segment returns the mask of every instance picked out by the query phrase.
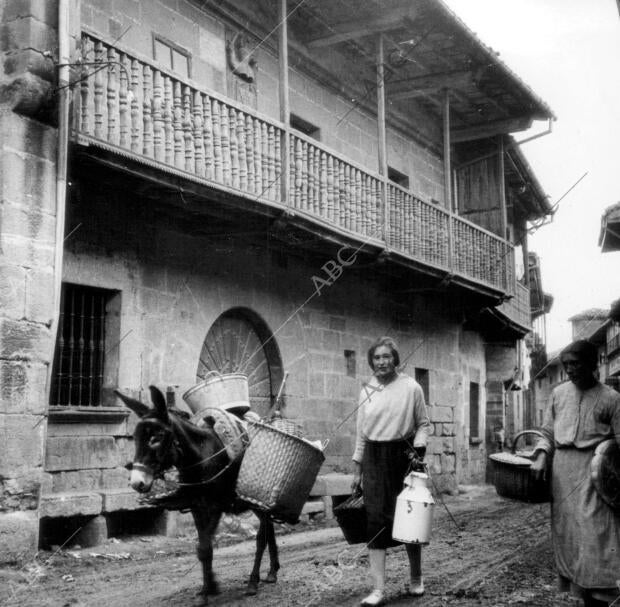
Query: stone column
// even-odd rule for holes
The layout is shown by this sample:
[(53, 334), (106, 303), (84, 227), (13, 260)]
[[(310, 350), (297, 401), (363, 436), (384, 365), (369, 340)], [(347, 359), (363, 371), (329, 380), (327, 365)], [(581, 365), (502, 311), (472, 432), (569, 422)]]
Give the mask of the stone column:
[(44, 463), (47, 397), (46, 377), (53, 353), (53, 341), (50, 329), (54, 311), (54, 261), (56, 206), (55, 196), (57, 131), (54, 125), (54, 84), (56, 76), (57, 36), (57, 2), (53, 0), (5, 0), (0, 11), (0, 235), (0, 544), (0, 562), (22, 561), (32, 557), (38, 546), (38, 507)]

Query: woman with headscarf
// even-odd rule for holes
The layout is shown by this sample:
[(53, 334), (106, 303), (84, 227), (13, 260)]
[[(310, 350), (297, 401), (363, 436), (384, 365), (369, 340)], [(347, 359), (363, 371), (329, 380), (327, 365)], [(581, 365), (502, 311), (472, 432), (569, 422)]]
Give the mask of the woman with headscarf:
[(620, 443), (620, 394), (599, 382), (595, 375), (598, 359), (597, 348), (591, 342), (580, 340), (571, 344), (561, 352), (560, 359), (570, 381), (559, 385), (552, 392), (542, 428), (544, 436), (536, 445), (532, 473), (539, 478), (546, 475), (551, 460), (551, 482), (552, 498), (551, 523), (555, 560), (560, 579), (560, 590), (569, 590), (581, 597), (586, 607), (608, 606), (618, 595), (618, 581), (620, 577), (620, 515), (612, 510), (601, 498), (591, 480), (591, 464), (595, 449), (602, 441), (615, 437)]
[[(369, 551), (370, 570), (374, 585), (374, 591), (360, 603), (370, 606), (383, 604), (384, 598), (386, 548), (400, 544), (391, 538), (397, 496), (400, 492), (413, 455), (421, 460), (425, 454), (430, 424), (426, 410), (422, 388), (413, 378), (397, 371), (401, 360), (395, 343), (390, 337), (381, 337), (368, 350), (368, 362), (374, 375), (361, 391), (358, 410), (356, 447), (353, 457), (355, 470), (352, 490), (356, 492), (363, 482), (364, 500), (367, 517), (367, 535)], [(421, 545), (406, 544), (410, 567), (409, 593), (419, 597), (425, 592), (421, 570)]]

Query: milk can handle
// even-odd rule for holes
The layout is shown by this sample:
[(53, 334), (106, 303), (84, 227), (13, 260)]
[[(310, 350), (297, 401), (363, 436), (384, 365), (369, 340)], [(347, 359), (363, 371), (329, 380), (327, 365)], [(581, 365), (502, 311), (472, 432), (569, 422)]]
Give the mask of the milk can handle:
[(525, 430), (516, 434), (513, 440), (512, 449), (512, 451), (513, 455), (516, 451), (516, 447), (518, 439), (525, 435), (532, 434), (537, 436), (540, 438), (544, 438), (544, 436), (541, 431), (535, 430)]

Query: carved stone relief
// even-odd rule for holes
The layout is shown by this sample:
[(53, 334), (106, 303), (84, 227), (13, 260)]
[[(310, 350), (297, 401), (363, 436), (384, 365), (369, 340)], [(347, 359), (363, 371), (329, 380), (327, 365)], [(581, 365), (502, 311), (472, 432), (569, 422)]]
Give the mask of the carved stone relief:
[(258, 61), (256, 49), (258, 42), (243, 32), (237, 32), (227, 31), (226, 38), (226, 49), (228, 73), (228, 93), (232, 98), (253, 108), (257, 108), (257, 89)]

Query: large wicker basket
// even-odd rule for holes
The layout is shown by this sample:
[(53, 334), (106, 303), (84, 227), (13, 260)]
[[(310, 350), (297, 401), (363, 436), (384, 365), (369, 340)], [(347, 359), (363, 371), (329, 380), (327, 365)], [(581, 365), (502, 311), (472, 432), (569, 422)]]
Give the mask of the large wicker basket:
[(517, 434), (513, 442), (512, 453), (499, 453), (488, 456), (493, 463), (494, 475), (494, 484), (497, 492), (500, 496), (527, 502), (536, 503), (546, 502), (550, 500), (550, 486), (548, 480), (536, 480), (531, 473), (530, 468), (532, 461), (529, 455), (516, 455), (516, 446), (519, 438), (528, 434), (542, 436), (540, 432), (533, 430), (528, 430)]
[(255, 507), (269, 514), (276, 520), (292, 523), (297, 523), (304, 504), (308, 497), (320, 468), (325, 458), (322, 451), (307, 441), (262, 423), (253, 423), (247, 428), (250, 440), (241, 464), (236, 487), (238, 497)]

